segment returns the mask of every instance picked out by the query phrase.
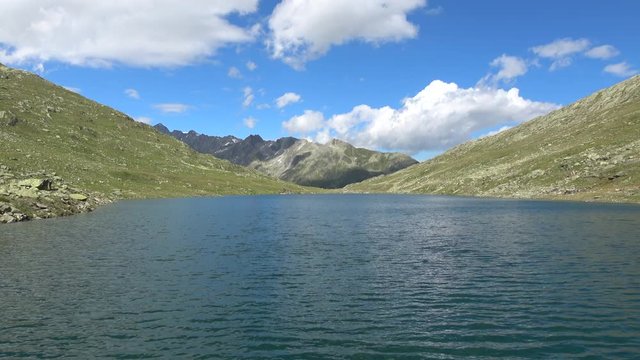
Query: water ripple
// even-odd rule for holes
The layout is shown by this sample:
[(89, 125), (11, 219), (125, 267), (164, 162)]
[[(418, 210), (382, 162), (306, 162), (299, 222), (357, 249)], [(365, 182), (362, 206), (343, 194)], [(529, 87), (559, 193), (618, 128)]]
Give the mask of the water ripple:
[(86, 215), (2, 227), (0, 238), (0, 358), (87, 358), (102, 357), (118, 359), (163, 358), (295, 359), (552, 358), (640, 358), (640, 208), (636, 206), (507, 201), (419, 196), (284, 196), (276, 197), (237, 197), (123, 202)]

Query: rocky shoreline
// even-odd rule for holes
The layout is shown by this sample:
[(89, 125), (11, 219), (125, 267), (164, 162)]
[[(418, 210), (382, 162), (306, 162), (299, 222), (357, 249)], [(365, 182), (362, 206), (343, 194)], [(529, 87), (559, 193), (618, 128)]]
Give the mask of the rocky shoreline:
[(68, 185), (58, 174), (43, 171), (32, 173), (15, 173), (5, 165), (0, 165), (0, 223), (12, 223), (31, 220), (73, 215), (92, 211), (98, 206), (112, 202), (112, 200), (95, 193), (80, 190)]

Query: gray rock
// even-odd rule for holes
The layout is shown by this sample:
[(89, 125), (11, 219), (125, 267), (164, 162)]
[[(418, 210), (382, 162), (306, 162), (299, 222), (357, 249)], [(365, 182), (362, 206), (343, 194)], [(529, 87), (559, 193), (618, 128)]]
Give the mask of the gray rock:
[(52, 190), (53, 186), (53, 181), (50, 179), (45, 179), (31, 178), (33, 179), (29, 179), (21, 180), (18, 184), (18, 186), (35, 189), (42, 190), (46, 190), (48, 191)]
[(3, 203), (1, 204), (0, 205), (0, 214), (10, 213), (12, 209), (12, 207), (10, 205)]
[(85, 201), (89, 198), (86, 195), (78, 193), (74, 193), (69, 195), (70, 199), (72, 199), (78, 201)]

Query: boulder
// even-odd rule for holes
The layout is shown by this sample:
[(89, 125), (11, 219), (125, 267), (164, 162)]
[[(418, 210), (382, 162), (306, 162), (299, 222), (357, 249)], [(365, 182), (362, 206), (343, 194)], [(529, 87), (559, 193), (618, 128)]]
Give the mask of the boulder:
[(0, 126), (2, 125), (9, 126), (13, 126), (17, 125), (19, 121), (17, 117), (12, 113), (8, 111), (0, 111)]
[(18, 182), (18, 186), (28, 188), (41, 190), (45, 190), (49, 191), (53, 189), (53, 182), (51, 179), (47, 179), (31, 178), (33, 179), (28, 179), (22, 180)]
[(0, 203), (0, 214), (3, 214), (11, 212), (12, 209), (10, 205), (4, 203)]
[(35, 206), (36, 208), (41, 209), (48, 209), (48, 206), (44, 204), (37, 202), (36, 201)]
[(24, 187), (22, 188), (14, 189), (10, 189), (11, 194), (16, 196), (19, 197), (32, 198), (34, 199), (39, 197), (39, 190), (36, 188), (28, 188)]
[(85, 201), (89, 198), (87, 196), (79, 193), (73, 193), (75, 194), (70, 194), (69, 197), (74, 200), (79, 201)]

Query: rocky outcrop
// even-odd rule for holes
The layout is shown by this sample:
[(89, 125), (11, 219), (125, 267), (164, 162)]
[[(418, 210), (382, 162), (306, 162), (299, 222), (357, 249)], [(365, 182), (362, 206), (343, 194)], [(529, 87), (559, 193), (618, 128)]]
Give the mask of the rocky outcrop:
[(319, 144), (291, 137), (286, 137), (275, 140), (265, 140), (258, 135), (251, 135), (243, 140), (232, 136), (219, 137), (206, 135), (191, 131), (184, 133), (180, 131), (170, 131), (161, 123), (154, 127), (161, 133), (168, 134), (185, 143), (198, 152), (207, 153), (239, 165), (250, 167), (273, 177), (301, 185), (328, 188), (337, 188), (383, 174), (389, 174), (417, 163), (414, 159), (406, 155), (397, 153), (384, 153), (358, 148), (339, 140), (333, 140), (326, 144)]
[(24, 174), (15, 174), (5, 165), (0, 165), (0, 223), (11, 223), (34, 219), (57, 217), (92, 211), (96, 206), (111, 202), (111, 200), (96, 194), (81, 191), (67, 185), (63, 179), (54, 173), (41, 172)]

